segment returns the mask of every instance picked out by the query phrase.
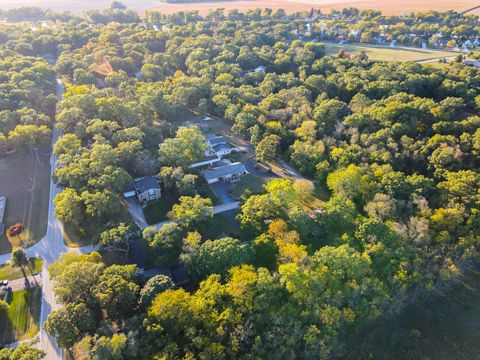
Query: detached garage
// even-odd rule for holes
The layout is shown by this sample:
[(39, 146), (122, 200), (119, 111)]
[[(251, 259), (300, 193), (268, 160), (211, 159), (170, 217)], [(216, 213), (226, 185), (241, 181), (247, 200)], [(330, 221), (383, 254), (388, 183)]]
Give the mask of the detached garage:
[(131, 183), (123, 189), (123, 194), (124, 198), (128, 198), (135, 197), (136, 196), (136, 192), (133, 183)]

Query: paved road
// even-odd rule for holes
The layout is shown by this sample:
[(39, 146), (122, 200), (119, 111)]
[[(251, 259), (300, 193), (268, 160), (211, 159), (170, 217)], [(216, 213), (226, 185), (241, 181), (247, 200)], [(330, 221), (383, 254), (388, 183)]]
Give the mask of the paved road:
[[(42, 298), (40, 321), (39, 346), (46, 354), (45, 360), (59, 360), (63, 359), (62, 349), (58, 348), (54, 339), (47, 334), (42, 325), (51, 311), (56, 310), (61, 306), (55, 300), (52, 283), (48, 274), (48, 266), (58, 259), (60, 255), (69, 251), (75, 251), (81, 253), (88, 253), (94, 250), (93, 246), (74, 249), (69, 248), (64, 244), (63, 237), (64, 232), (62, 223), (54, 216), (54, 205), (53, 201), (55, 197), (61, 190), (51, 179), (50, 184), (50, 200), (49, 204), (47, 233), (38, 243), (26, 249), (26, 253), (28, 257), (39, 257), (43, 259), (43, 266), (41, 274)], [(64, 91), (64, 87), (58, 79), (57, 98), (61, 99)], [(10, 258), (10, 254), (0, 255), (0, 265), (8, 262)], [(52, 174), (56, 165), (56, 158), (52, 151), (51, 159), (50, 159)], [(55, 127), (53, 135), (52, 144), (54, 144), (60, 135), (59, 131)]]
[[(35, 276), (29, 275), (27, 275), (27, 280), (23, 277), (9, 281), (8, 287), (13, 291), (16, 291), (35, 286), (35, 279), (39, 284), (42, 282), (42, 278), (41, 273), (37, 274), (33, 275)], [(26, 270), (26, 273), (29, 273), (28, 267)]]

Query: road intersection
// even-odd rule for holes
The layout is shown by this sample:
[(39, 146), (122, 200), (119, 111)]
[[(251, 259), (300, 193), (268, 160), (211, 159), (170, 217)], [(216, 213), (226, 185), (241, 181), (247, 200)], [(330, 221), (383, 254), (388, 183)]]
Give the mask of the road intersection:
[[(71, 251), (79, 253), (89, 253), (96, 249), (92, 246), (88, 246), (79, 248), (70, 248), (64, 244), (64, 230), (63, 225), (55, 216), (54, 212), (55, 208), (54, 201), (56, 195), (62, 191), (54, 182), (52, 176), (50, 181), (50, 197), (48, 213), (48, 222), (46, 235), (37, 243), (30, 247), (25, 249), (27, 257), (40, 257), (43, 261), (43, 266), (41, 274), (42, 298), (40, 321), (39, 341), (38, 345), (46, 354), (45, 360), (59, 360), (63, 359), (63, 350), (56, 345), (55, 339), (49, 336), (43, 327), (43, 324), (46, 320), (50, 312), (59, 309), (61, 305), (56, 302), (53, 289), (53, 285), (48, 273), (48, 267), (60, 257), (64, 253)], [(239, 202), (232, 202), (216, 206), (214, 212), (219, 213), (238, 208)], [(64, 86), (58, 79), (57, 94), (58, 101), (60, 101), (64, 91)], [(52, 175), (56, 165), (57, 159), (53, 151), (50, 159)], [(61, 134), (58, 130), (54, 127), (52, 143), (52, 149), (55, 143)], [(10, 254), (0, 255), (0, 264), (6, 264), (10, 259)], [(158, 229), (170, 221), (166, 221), (161, 223), (152, 225)]]
[[(73, 249), (66, 246), (63, 239), (64, 235), (63, 225), (54, 215), (55, 206), (53, 201), (55, 196), (62, 191), (53, 181), (53, 177), (51, 177), (50, 184), (50, 197), (48, 213), (48, 222), (46, 235), (37, 243), (25, 250), (28, 257), (40, 257), (43, 261), (43, 266), (41, 275), (42, 283), (42, 299), (40, 321), (39, 341), (38, 345), (46, 354), (45, 360), (59, 360), (63, 358), (63, 352), (56, 344), (55, 340), (48, 335), (43, 327), (43, 324), (51, 311), (57, 310), (60, 306), (55, 299), (52, 283), (48, 274), (48, 268), (52, 263), (56, 261), (61, 254), (71, 251), (75, 251), (81, 253), (88, 253), (94, 250), (93, 246)], [(64, 87), (60, 80), (57, 80), (57, 97), (60, 102), (64, 91)], [(52, 175), (55, 168), (57, 159), (52, 150), (50, 161)], [(0, 255), (0, 264), (4, 264), (10, 260), (10, 254)], [(53, 134), (52, 145), (55, 143), (60, 135), (59, 131), (55, 128)]]

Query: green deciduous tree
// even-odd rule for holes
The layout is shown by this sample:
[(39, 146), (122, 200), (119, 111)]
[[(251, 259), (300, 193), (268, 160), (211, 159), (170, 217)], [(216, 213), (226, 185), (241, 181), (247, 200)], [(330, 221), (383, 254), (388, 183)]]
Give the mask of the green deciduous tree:
[(252, 261), (252, 253), (250, 247), (245, 244), (241, 244), (238, 239), (228, 238), (223, 238), (214, 241), (208, 240), (201, 245), (199, 250), (198, 257), (196, 261), (196, 270), (200, 278), (204, 278), (211, 274), (225, 275), (231, 267), (238, 265), (249, 263)]
[(278, 154), (279, 150), (280, 142), (281, 140), (279, 136), (273, 134), (265, 137), (260, 141), (256, 147), (255, 153), (258, 160), (262, 162), (270, 162), (274, 160)]
[(192, 127), (183, 127), (178, 130), (175, 138), (166, 139), (160, 146), (159, 151), (159, 158), (162, 163), (169, 166), (180, 166), (185, 168), (197, 161), (202, 159), (205, 155), (204, 153), (207, 147), (203, 134), (195, 127), (191, 126)]
[(214, 210), (211, 199), (207, 198), (203, 198), (198, 195), (192, 197), (184, 196), (180, 197), (178, 204), (173, 205), (172, 209), (168, 214), (169, 218), (176, 222), (181, 226), (188, 229), (192, 229), (196, 226), (204, 224), (213, 218)]
[(182, 249), (183, 231), (179, 225), (175, 223), (169, 223), (171, 224), (166, 224), (152, 236), (148, 236), (147, 239), (150, 247), (153, 251), (154, 260), (157, 265), (166, 267), (171, 266), (177, 263)]
[(167, 276), (163, 275), (156, 275), (148, 280), (140, 292), (140, 304), (145, 307), (148, 307), (156, 296), (160, 293), (169, 289), (173, 288), (174, 284), (171, 278)]

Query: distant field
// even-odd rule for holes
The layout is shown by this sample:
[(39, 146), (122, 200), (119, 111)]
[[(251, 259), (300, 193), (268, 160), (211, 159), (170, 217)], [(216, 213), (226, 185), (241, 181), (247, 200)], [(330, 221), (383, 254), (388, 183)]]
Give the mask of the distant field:
[[(274, 10), (282, 8), (288, 13), (315, 8), (327, 13), (334, 9), (341, 9), (349, 7), (356, 7), (360, 9), (379, 9), (385, 14), (395, 14), (399, 15), (405, 12), (415, 12), (431, 10), (442, 11), (452, 10), (461, 11), (480, 5), (479, 1), (471, 0), (448, 0), (444, 1), (422, 0), (384, 0), (380, 1), (374, 0), (355, 0), (351, 1), (339, 0), (273, 0), (269, 1), (253, 0), (225, 1), (209, 1), (200, 3), (174, 4), (161, 3), (160, 0), (122, 0), (128, 7), (141, 12), (147, 9), (155, 8), (165, 13), (171, 13), (189, 10), (197, 10), (203, 15), (214, 8), (237, 9), (244, 11), (255, 8), (270, 8)], [(0, 8), (5, 9), (23, 6), (37, 6), (58, 11), (68, 11), (77, 12), (92, 8), (104, 8), (110, 5), (111, 0), (85, 0), (81, 1), (71, 0), (0, 0)]]
[[(7, 200), (4, 222), (7, 230), (9, 226), (19, 223), (24, 224), (28, 230), (29, 237), (28, 242), (32, 242), (40, 240), (46, 234), (49, 196), (50, 165), (49, 158), (49, 154), (41, 151), (38, 151), (38, 158), (36, 153), (24, 153), (20, 152), (9, 154), (4, 158), (0, 160), (0, 196), (5, 196)], [(0, 253), (6, 253), (11, 251), (12, 246), (19, 246), (16, 236), (8, 241), (5, 230), (4, 235), (0, 235)]]
[(461, 11), (469, 9), (475, 6), (480, 5), (478, 1), (472, 0), (448, 0), (444, 1), (424, 0), (384, 0), (380, 1), (376, 0), (355, 0), (351, 1), (339, 0), (273, 0), (269, 1), (253, 0), (241, 0), (237, 1), (210, 1), (202, 3), (178, 4), (160, 4), (155, 9), (168, 14), (180, 11), (197, 10), (203, 15), (207, 13), (210, 9), (219, 8), (225, 8), (226, 11), (233, 9), (238, 9), (241, 11), (245, 11), (256, 8), (269, 8), (274, 10), (282, 8), (288, 13), (292, 13), (297, 11), (308, 10), (312, 8), (320, 9), (323, 13), (328, 13), (333, 9), (341, 9), (351, 7), (355, 7), (361, 9), (377, 9), (388, 15), (400, 15), (404, 12), (413, 12), (427, 11), (433, 9), (437, 11), (446, 11), (450, 10)]
[(455, 56), (456, 53), (452, 52), (436, 50), (418, 49), (392, 48), (375, 47), (371, 46), (355, 45), (345, 44), (343, 45), (327, 43), (326, 46), (327, 54), (332, 55), (337, 54), (340, 49), (345, 49), (346, 53), (351, 54), (358, 54), (363, 51), (364, 51), (371, 60), (384, 61), (420, 61), (424, 60)]

